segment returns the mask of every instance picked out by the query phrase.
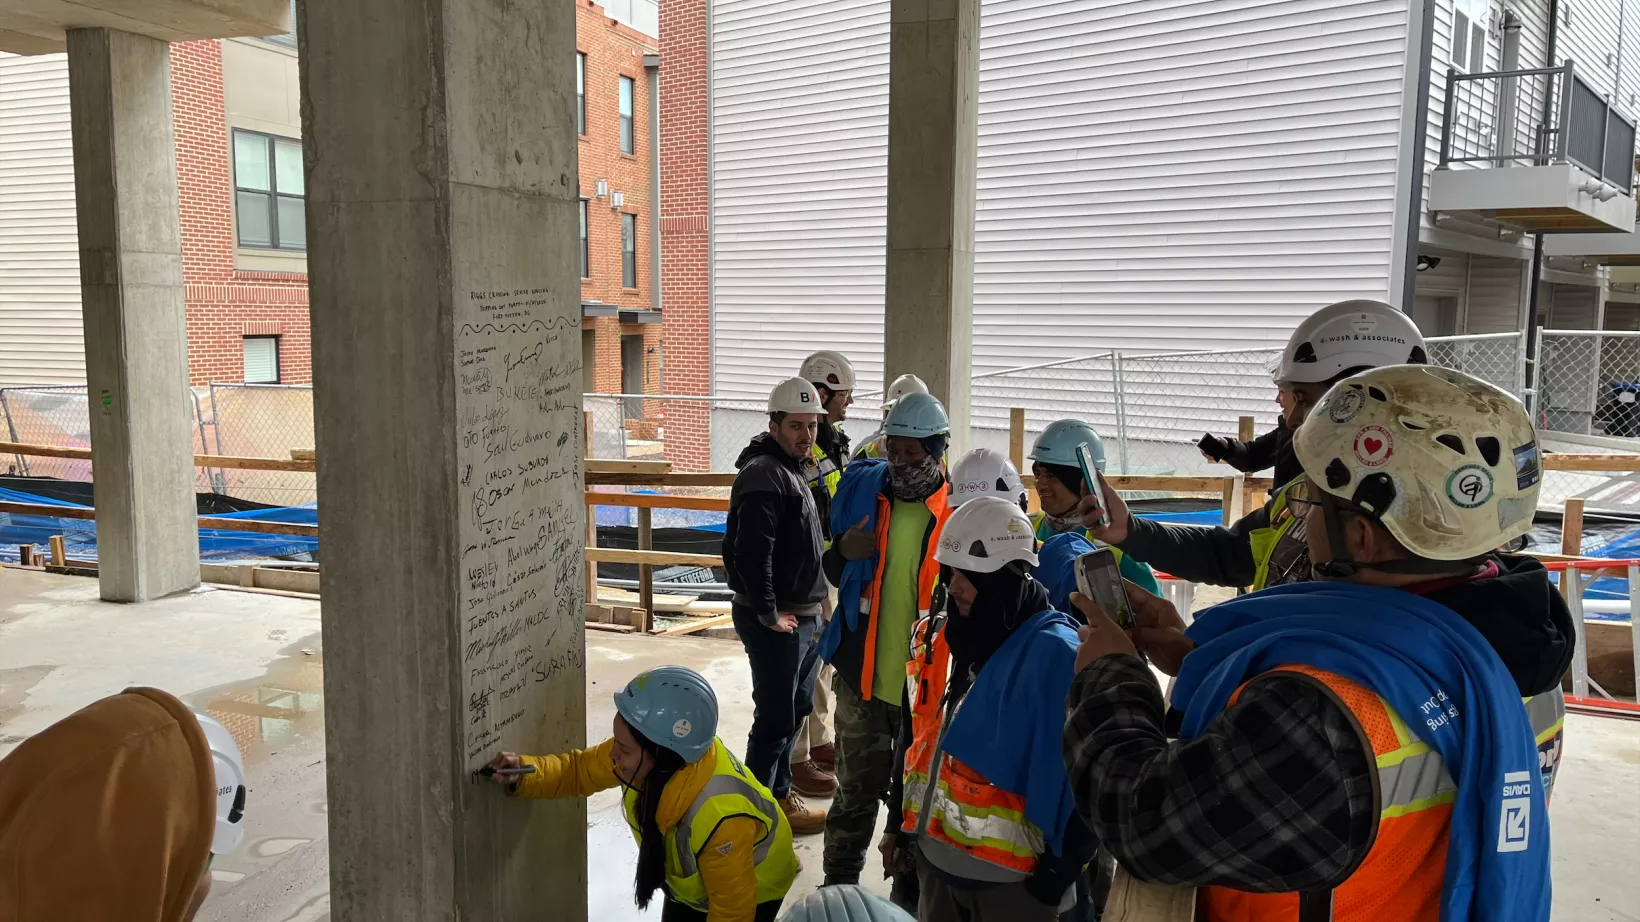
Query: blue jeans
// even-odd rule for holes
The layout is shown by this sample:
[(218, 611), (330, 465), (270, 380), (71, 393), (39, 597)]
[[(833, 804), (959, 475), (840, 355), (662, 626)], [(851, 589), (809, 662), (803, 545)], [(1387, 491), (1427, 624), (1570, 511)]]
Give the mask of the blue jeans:
[(748, 608), (732, 605), (733, 624), (750, 661), (754, 713), (744, 761), (749, 771), (768, 788), (777, 800), (783, 800), (792, 788), (791, 758), (797, 732), (812, 709), (813, 690), (818, 663), (817, 640), (818, 618), (799, 618), (796, 630), (787, 634), (765, 626)]

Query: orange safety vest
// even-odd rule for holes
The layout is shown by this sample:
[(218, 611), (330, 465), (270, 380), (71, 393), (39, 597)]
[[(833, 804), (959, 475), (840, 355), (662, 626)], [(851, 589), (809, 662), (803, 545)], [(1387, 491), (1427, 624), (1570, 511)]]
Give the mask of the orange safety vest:
[[(1440, 755), (1418, 739), (1401, 717), (1378, 695), (1352, 680), (1314, 667), (1291, 665), (1274, 670), (1303, 674), (1325, 686), (1348, 710), (1371, 746), (1377, 769), (1378, 820), (1375, 841), (1360, 865), (1334, 892), (1333, 922), (1361, 922), (1389, 918), (1414, 922), (1438, 922), (1448, 837), (1457, 788)], [(1295, 893), (1254, 893), (1220, 887), (1202, 887), (1198, 896), (1199, 915), (1209, 922), (1287, 922), (1298, 919), (1299, 896)], [(1559, 743), (1564, 721), (1564, 698), (1558, 689), (1523, 701), (1537, 736), (1546, 792), (1550, 789), (1560, 750)]]
[(1046, 847), (1043, 832), (1025, 817), (1025, 798), (994, 787), (979, 773), (943, 751), (943, 736), (961, 703), (952, 709), (948, 719), (943, 707), (951, 661), (941, 618), (936, 628), (936, 616), (923, 616), (913, 631), (906, 693), (911, 704), (913, 737), (905, 756), (901, 830), (917, 836), (923, 857), (950, 873), (972, 879), (1003, 883), (1026, 879), (1035, 871), (1037, 860)]
[[(872, 581), (860, 603), (859, 610), (867, 619), (859, 687), (864, 700), (872, 700), (876, 669), (876, 653), (878, 630), (878, 612), (884, 575), (886, 570), (890, 524), (893, 500), (879, 494), (877, 498), (877, 523), (875, 533), (877, 564)], [(929, 550), (935, 546), (946, 522), (952, 511), (947, 490), (941, 488), (924, 501), (932, 515), (933, 523), (923, 542), (923, 558), (919, 569), (917, 603), (919, 616), (927, 617), (932, 595), (938, 580), (940, 567)]]

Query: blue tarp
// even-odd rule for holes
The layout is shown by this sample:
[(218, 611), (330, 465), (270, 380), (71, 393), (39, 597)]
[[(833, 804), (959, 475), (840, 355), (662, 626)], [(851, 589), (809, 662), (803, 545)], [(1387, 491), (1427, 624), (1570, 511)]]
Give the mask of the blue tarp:
[[(94, 520), (0, 512), (0, 559), (15, 560), (19, 557), (18, 545), (29, 544), (46, 547), (52, 536), (63, 535), (67, 555), (72, 558), (96, 559), (96, 536)], [(293, 557), (317, 552), (317, 538), (266, 534), (219, 529), (201, 529), (200, 534), (201, 558), (207, 560)], [(316, 506), (295, 506), (224, 514), (217, 518), (315, 525), (317, 521)], [(0, 488), (0, 501), (84, 509), (89, 507), (24, 492)]]

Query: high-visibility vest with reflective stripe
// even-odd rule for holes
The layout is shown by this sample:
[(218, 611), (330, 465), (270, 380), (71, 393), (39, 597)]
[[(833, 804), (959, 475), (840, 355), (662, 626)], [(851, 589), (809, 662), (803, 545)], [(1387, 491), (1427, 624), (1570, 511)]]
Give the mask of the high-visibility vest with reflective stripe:
[(923, 857), (947, 873), (972, 880), (1005, 883), (1030, 878), (1045, 847), (1044, 833), (1024, 816), (1025, 798), (996, 788), (980, 774), (943, 751), (943, 737), (962, 702), (945, 703), (950, 658), (943, 634), (943, 615), (921, 618), (913, 632), (911, 657), (907, 665), (907, 700), (911, 702), (913, 739), (906, 750), (901, 830), (916, 835)]
[[(859, 686), (864, 700), (872, 700), (876, 673), (876, 652), (882, 581), (887, 570), (887, 556), (893, 501), (887, 497), (878, 495), (875, 538), (876, 548), (876, 566), (872, 581), (859, 601), (859, 612), (867, 620)], [(940, 566), (933, 558), (932, 549), (936, 547), (944, 526), (952, 511), (947, 490), (941, 487), (923, 501), (931, 513), (932, 521), (921, 548), (923, 558), (919, 566), (916, 600), (918, 617), (927, 617), (934, 588), (938, 581)]]
[[(784, 899), (799, 870), (789, 822), (771, 794), (717, 738), (714, 742), (715, 770), (675, 827), (666, 833), (665, 880), (671, 897), (697, 911), (708, 912), (707, 890), (696, 859), (719, 824), (734, 816), (749, 816), (763, 825), (763, 834), (754, 847), (758, 904)], [(637, 791), (629, 788), (624, 798), (625, 816), (641, 847), (642, 833), (637, 818)]]
[[(1360, 865), (1334, 892), (1333, 922), (1365, 922), (1386, 919), (1438, 922), (1447, 845), (1457, 787), (1441, 756), (1422, 741), (1384, 700), (1364, 686), (1325, 670), (1293, 665), (1273, 670), (1302, 674), (1324, 685), (1350, 712), (1372, 749), (1377, 769), (1378, 820), (1375, 841)], [(1219, 887), (1204, 887), (1198, 896), (1202, 917), (1209, 922), (1262, 922), (1299, 917), (1297, 893), (1255, 893)], [(1564, 719), (1564, 699), (1558, 689), (1523, 701), (1540, 743), (1540, 764), (1546, 752), (1552, 751), (1551, 763), (1558, 763), (1560, 729)], [(1547, 792), (1556, 765), (1541, 766)]]
[(852, 458), (887, 458), (886, 434), (883, 430), (879, 429), (863, 441), (853, 452)]
[(1279, 544), (1298, 521), (1298, 513), (1291, 509), (1289, 501), (1290, 489), (1304, 478), (1300, 477), (1278, 489), (1271, 505), (1269, 517), (1270, 526), (1253, 529), (1247, 534), (1256, 568), (1252, 588), (1254, 592), (1268, 586), (1270, 563)]
[(807, 472), (807, 482), (811, 490), (823, 485), (828, 496), (835, 496), (843, 471), (821, 448), (817, 441), (811, 448), (810, 455), (815, 463)]

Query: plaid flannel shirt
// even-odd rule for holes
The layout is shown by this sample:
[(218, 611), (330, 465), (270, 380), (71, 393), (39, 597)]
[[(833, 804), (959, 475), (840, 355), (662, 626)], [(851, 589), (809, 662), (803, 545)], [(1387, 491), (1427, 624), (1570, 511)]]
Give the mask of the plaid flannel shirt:
[(1371, 753), (1364, 751), (1352, 720), (1315, 682), (1291, 675), (1273, 675), (1247, 687), (1196, 741), (1169, 741), (1164, 728), (1165, 706), (1153, 672), (1136, 657), (1119, 655), (1102, 658), (1077, 675), (1068, 696), (1063, 751), (1079, 810), (1106, 849), (1138, 879), (1172, 885), (1215, 885), (1256, 892), (1286, 892), (1336, 887), (1365, 857), (1375, 832)]

